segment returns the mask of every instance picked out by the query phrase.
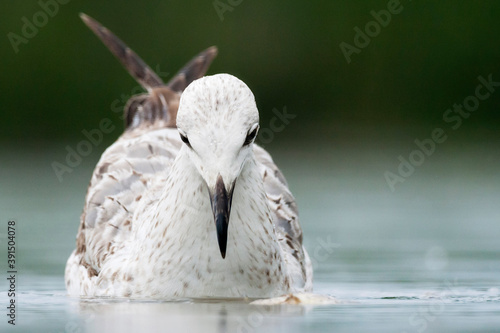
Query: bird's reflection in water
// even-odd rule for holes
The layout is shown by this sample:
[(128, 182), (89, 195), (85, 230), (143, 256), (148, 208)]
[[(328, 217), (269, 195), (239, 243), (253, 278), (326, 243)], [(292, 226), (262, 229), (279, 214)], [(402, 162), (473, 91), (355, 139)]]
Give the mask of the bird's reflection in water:
[(160, 301), (143, 301), (99, 299), (86, 299), (79, 302), (77, 311), (82, 319), (83, 332), (164, 332), (215, 332), (219, 333), (232, 332), (263, 332), (279, 329), (288, 332), (298, 331), (293, 318), (304, 315), (310, 307), (289, 304), (273, 305), (255, 305), (246, 300), (208, 299), (173, 301), (166, 302)]

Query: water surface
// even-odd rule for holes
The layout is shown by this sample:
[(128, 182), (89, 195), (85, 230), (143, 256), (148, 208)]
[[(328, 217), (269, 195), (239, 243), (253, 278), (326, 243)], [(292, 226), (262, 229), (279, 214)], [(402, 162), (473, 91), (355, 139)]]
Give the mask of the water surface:
[[(64, 159), (64, 144), (47, 146), (2, 149), (0, 208), (2, 221), (0, 258), (6, 258), (6, 221), (13, 218), (17, 221), (18, 308), (15, 328), (9, 325), (3, 313), (0, 325), (1, 332), (114, 332), (133, 331), (156, 332), (254, 332), (279, 331), (288, 332), (311, 331), (394, 332), (443, 332), (500, 331), (500, 177), (497, 172), (500, 156), (498, 149), (472, 146), (465, 149), (445, 147), (430, 158), (392, 193), (382, 174), (397, 167), (397, 157), (406, 147), (378, 150), (373, 147), (331, 148), (297, 148), (292, 152), (272, 150), (276, 161), (282, 169), (299, 204), (305, 244), (313, 260), (315, 269), (315, 292), (335, 296), (340, 304), (321, 306), (299, 306), (295, 305), (257, 306), (244, 301), (183, 299), (172, 302), (96, 299), (77, 299), (66, 296), (63, 277), (65, 261), (72, 250), (88, 181), (99, 154), (95, 151), (59, 183), (50, 165), (52, 161)], [(6, 259), (2, 259), (2, 274), (6, 275)], [(2, 304), (7, 304), (6, 292), (1, 292)]]

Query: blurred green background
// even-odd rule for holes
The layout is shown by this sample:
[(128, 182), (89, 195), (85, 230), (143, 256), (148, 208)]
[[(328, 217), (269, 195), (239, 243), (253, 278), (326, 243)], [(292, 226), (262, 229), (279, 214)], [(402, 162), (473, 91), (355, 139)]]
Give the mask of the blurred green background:
[[(0, 80), (2, 119), (0, 123), (0, 139), (3, 144), (23, 142), (37, 146), (46, 142), (75, 142), (84, 138), (81, 131), (96, 128), (102, 118), (111, 118), (118, 128), (104, 139), (109, 144), (121, 133), (122, 122), (111, 105), (123, 95), (129, 96), (138, 86), (109, 52), (77, 16), (82, 11), (98, 20), (119, 36), (153, 68), (158, 66), (167, 80), (196, 53), (211, 45), (219, 46), (219, 55), (209, 70), (209, 74), (225, 72), (238, 76), (250, 86), (256, 97), (264, 128), (273, 116), (272, 108), (283, 109), (298, 116), (275, 139), (332, 142), (337, 145), (349, 145), (355, 142), (393, 142), (404, 140), (409, 146), (416, 137), (427, 137), (433, 128), (443, 126), (442, 116), (445, 110), (474, 92), (479, 75), (493, 74), (493, 80), (500, 81), (500, 1), (400, 1), (402, 9), (359, 54), (353, 54), (349, 65), (339, 46), (342, 41), (353, 45), (356, 27), (363, 29), (373, 18), (369, 12), (387, 9), (388, 0), (378, 1), (217, 1), (231, 8), (219, 16), (212, 1), (155, 1), (141, 2), (73, 0), (59, 6), (58, 12), (15, 52), (6, 34), (12, 32), (22, 36), (23, 16), (31, 22), (41, 7), (38, 1), (9, 1), (0, 3), (2, 43), (0, 50), (2, 69)], [(500, 88), (453, 134), (454, 143), (472, 141), (491, 142), (500, 138)]]
[[(245, 81), (255, 94), (261, 117), (261, 130), (269, 128), (276, 109), (296, 116), (285, 128), (263, 143), (287, 178), (299, 206), (305, 246), (313, 258), (320, 237), (342, 245), (328, 259), (315, 266), (315, 286), (321, 291), (353, 290), (353, 296), (377, 301), (366, 290), (391, 290), (390, 296), (402, 296), (411, 303), (402, 311), (398, 301), (392, 308), (383, 302), (371, 309), (372, 322), (360, 320), (370, 315), (370, 308), (322, 311), (319, 317), (305, 317), (304, 323), (322, 323), (327, 330), (347, 318), (367, 331), (403, 322), (401, 329), (408, 329), (408, 318), (413, 311), (421, 313), (421, 298), (414, 298), (415, 291), (428, 300), (428, 290), (442, 288), (443, 282), (459, 280), (462, 287), (483, 292), (500, 286), (500, 212), (500, 86), (455, 130), (442, 120), (444, 112), (474, 93), (480, 76), (500, 82), (500, 1), (441, 1), (401, 0), (402, 10), (358, 53), (352, 54), (349, 64), (339, 46), (342, 42), (354, 44), (356, 26), (363, 30), (374, 19), (370, 11), (386, 10), (389, 0), (298, 1), (216, 0), (230, 7), (220, 18), (213, 1), (106, 1), (60, 0), (59, 11), (15, 52), (7, 34), (22, 35), (23, 17), (30, 21), (42, 10), (38, 1), (0, 1), (1, 60), (0, 89), (0, 221), (17, 220), (22, 290), (56, 290), (64, 296), (63, 274), (65, 263), (73, 248), (86, 189), (94, 167), (102, 152), (121, 134), (123, 126), (119, 111), (131, 94), (139, 92), (137, 84), (78, 16), (81, 11), (95, 18), (121, 38), (167, 81), (192, 57), (209, 46), (216, 45), (220, 52), (207, 74), (230, 73)], [(444, 128), (447, 139), (392, 191), (384, 173), (398, 174), (399, 157), (407, 158), (416, 151), (415, 139), (426, 140), (435, 128)], [(102, 119), (109, 118), (116, 127), (59, 181), (52, 163), (65, 163), (68, 149), (76, 149), (86, 138), (82, 132), (96, 129)], [(473, 298), (448, 318), (452, 326), (471, 331), (470, 325), (498, 325), (498, 305), (483, 297), (474, 308), (483, 318), (471, 313)], [(25, 320), (41, 317), (53, 327), (64, 328), (68, 304), (27, 294), (36, 301), (23, 303)], [(6, 228), (2, 226), (0, 244), (5, 239)], [(41, 330), (37, 321), (32, 320), (34, 329)]]

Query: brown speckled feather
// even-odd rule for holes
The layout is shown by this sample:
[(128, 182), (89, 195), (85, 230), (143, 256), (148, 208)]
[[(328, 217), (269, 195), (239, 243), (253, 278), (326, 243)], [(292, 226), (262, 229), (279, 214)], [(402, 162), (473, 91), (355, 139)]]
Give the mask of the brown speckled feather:
[(131, 75), (149, 93), (134, 96), (128, 101), (124, 111), (125, 115), (125, 124), (127, 129), (132, 129), (140, 125), (154, 126), (152, 128), (174, 127), (181, 92), (193, 81), (202, 77), (217, 54), (217, 47), (211, 47), (205, 50), (195, 57), (187, 64), (166, 84), (154, 72), (141, 58), (114, 34), (95, 20), (87, 15), (81, 13), (82, 20), (100, 39), (123, 65)]
[(296, 259), (288, 258), (288, 265), (299, 264), (298, 271), (302, 272), (302, 277), (305, 282), (312, 273), (307, 271), (305, 256), (302, 245), (302, 230), (300, 225), (298, 211), (295, 199), (288, 187), (287, 181), (270, 156), (265, 150), (254, 144), (254, 152), (257, 160), (260, 164), (262, 177), (264, 182), (264, 187), (273, 218), (277, 234), (282, 248), (287, 249), (286, 253), (290, 253)]
[(163, 81), (155, 73), (137, 54), (126, 45), (115, 35), (95, 20), (87, 15), (82, 13), (80, 16), (83, 21), (101, 40), (123, 65), (132, 76), (145, 88), (149, 90), (156, 87), (164, 85)]

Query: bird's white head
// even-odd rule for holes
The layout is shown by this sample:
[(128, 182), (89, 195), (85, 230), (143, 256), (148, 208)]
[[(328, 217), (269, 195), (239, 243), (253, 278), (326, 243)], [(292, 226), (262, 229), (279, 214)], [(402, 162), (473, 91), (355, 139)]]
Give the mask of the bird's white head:
[(218, 74), (211, 76), (206, 76), (191, 83), (182, 94), (177, 115), (177, 125), (180, 136), (186, 146), (184, 149), (208, 187), (216, 226), (220, 250), (223, 258), (225, 257), (228, 227), (232, 196), (235, 184), (246, 162), (252, 154), (252, 145), (257, 135), (259, 118), (258, 112), (253, 94), (246, 84), (234, 76), (227, 74)]

